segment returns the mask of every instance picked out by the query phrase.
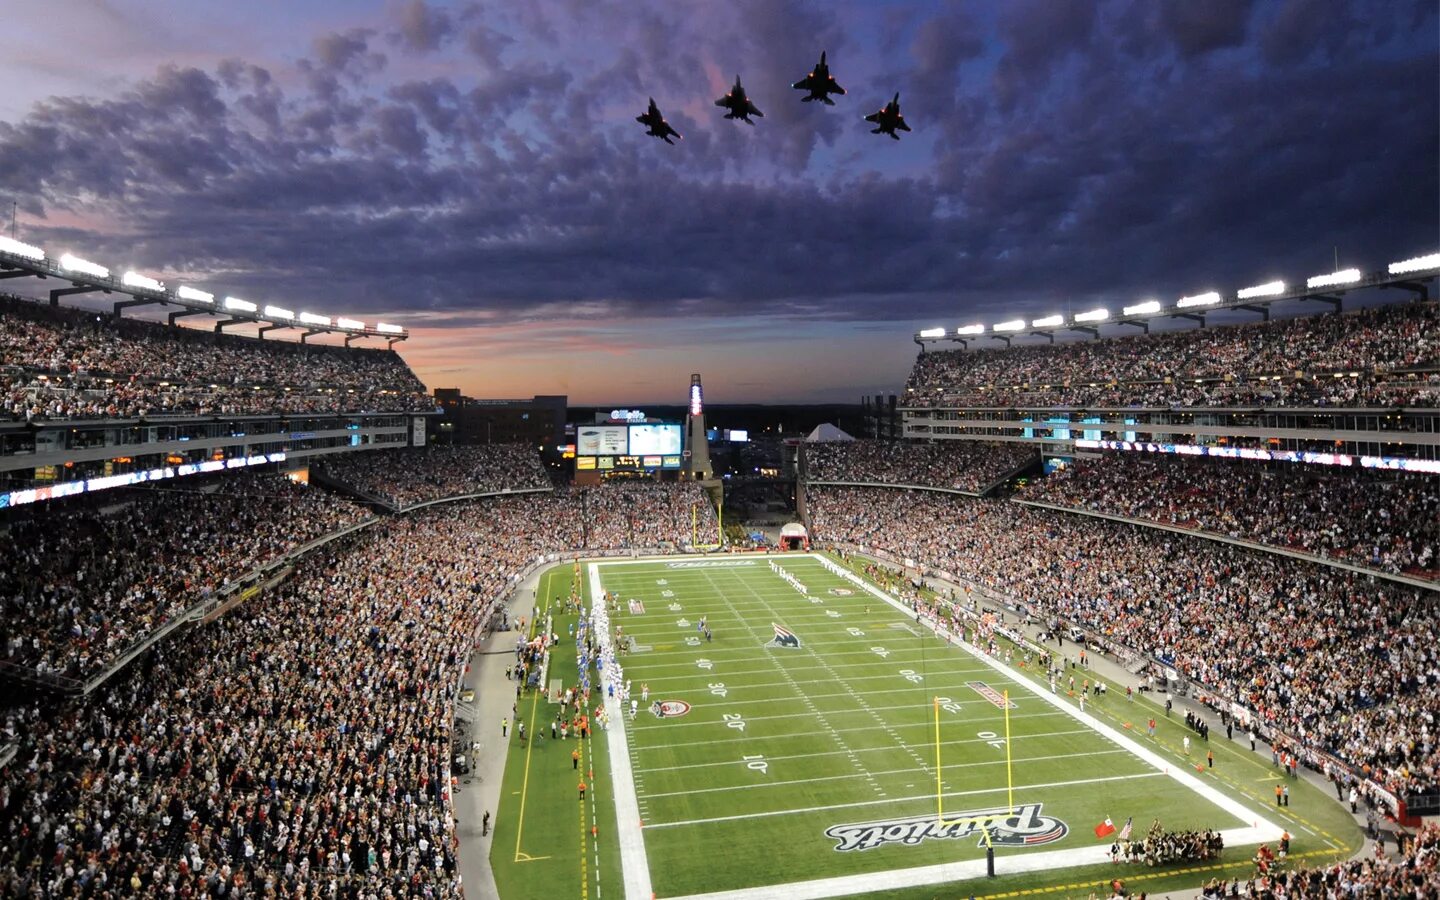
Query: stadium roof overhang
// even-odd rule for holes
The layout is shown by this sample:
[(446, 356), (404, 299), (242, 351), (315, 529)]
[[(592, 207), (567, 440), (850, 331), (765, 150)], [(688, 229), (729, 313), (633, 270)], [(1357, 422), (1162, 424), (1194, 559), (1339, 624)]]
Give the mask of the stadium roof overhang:
[(179, 317), (205, 314), (216, 317), (215, 331), (237, 324), (258, 324), (260, 339), (272, 330), (300, 329), (302, 343), (310, 336), (323, 333), (343, 335), (346, 345), (357, 339), (376, 338), (388, 341), (391, 346), (408, 338), (408, 331), (400, 326), (381, 322), (368, 324), (359, 320), (296, 311), (271, 304), (261, 305), (233, 297), (220, 298), (188, 285), (172, 287), (152, 278), (128, 271), (117, 277), (106, 267), (66, 254), (57, 259), (50, 258), (42, 249), (0, 235), (0, 279), (31, 277), (67, 282), (70, 286), (49, 290), (51, 306), (58, 306), (62, 296), (92, 293), (124, 295), (129, 298), (114, 302), (114, 314), (120, 316), (126, 308), (151, 305), (176, 308), (168, 317), (172, 326)]
[(1420, 300), (1429, 300), (1428, 283), (1440, 275), (1440, 252), (1390, 264), (1387, 269), (1365, 274), (1354, 268), (1307, 278), (1303, 288), (1278, 281), (1243, 289), (1227, 295), (1214, 291), (1182, 298), (1169, 305), (1152, 300), (1125, 307), (1115, 316), (1105, 309), (1097, 309), (1069, 316), (1054, 315), (1032, 320), (1017, 319), (989, 325), (971, 324), (951, 331), (944, 328), (925, 329), (913, 335), (916, 344), (957, 343), (967, 347), (970, 341), (985, 338), (1009, 343), (1018, 336), (1038, 336), (1052, 340), (1056, 330), (1087, 333), (1099, 338), (1101, 326), (1110, 325), (1129, 325), (1148, 332), (1150, 322), (1157, 319), (1182, 318), (1196, 321), (1203, 325), (1208, 314), (1225, 310), (1256, 312), (1268, 321), (1272, 304), (1291, 301), (1323, 302), (1340, 309), (1343, 294), (1353, 290), (1381, 288), (1410, 291)]

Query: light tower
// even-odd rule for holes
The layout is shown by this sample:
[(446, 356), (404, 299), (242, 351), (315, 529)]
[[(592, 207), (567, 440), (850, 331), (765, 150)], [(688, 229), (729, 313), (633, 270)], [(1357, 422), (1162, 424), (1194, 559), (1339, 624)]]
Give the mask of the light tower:
[(689, 392), (689, 402), (686, 422), (687, 434), (686, 444), (687, 468), (691, 479), (701, 481), (713, 478), (714, 474), (711, 468), (703, 407), (703, 393), (701, 381), (701, 374), (692, 374)]

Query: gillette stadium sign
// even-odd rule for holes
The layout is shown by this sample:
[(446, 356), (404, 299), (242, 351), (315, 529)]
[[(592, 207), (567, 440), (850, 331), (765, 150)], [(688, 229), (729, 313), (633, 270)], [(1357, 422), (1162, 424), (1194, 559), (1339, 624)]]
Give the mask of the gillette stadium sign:
[(831, 826), (824, 834), (837, 841), (835, 850), (841, 852), (869, 850), (889, 844), (917, 845), (929, 839), (963, 839), (977, 835), (977, 846), (985, 846), (988, 831), (989, 844), (1010, 847), (1027, 847), (1053, 843), (1067, 836), (1068, 827), (1062, 820), (1042, 814), (1042, 802), (1018, 806), (1015, 810), (1005, 808), (960, 812), (942, 819), (932, 814), (876, 822)]

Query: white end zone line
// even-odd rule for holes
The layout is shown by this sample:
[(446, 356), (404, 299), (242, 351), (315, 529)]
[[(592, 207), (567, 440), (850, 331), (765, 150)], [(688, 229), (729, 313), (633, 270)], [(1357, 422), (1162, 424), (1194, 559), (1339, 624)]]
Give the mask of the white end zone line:
[[(653, 900), (654, 896), (643, 837), (640, 814), (625, 725), (624, 711), (619, 698), (604, 692), (606, 713), (611, 725), (606, 731), (608, 746), (625, 896), (626, 900)], [(603, 609), (604, 602), (598, 563), (587, 563), (592, 602), (592, 612)], [(609, 635), (597, 635), (597, 640), (609, 645)]]

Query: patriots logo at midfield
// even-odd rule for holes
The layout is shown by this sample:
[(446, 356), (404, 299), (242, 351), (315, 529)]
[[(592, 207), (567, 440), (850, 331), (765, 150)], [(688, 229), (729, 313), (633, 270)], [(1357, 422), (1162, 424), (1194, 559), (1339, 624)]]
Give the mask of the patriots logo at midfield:
[(801, 645), (800, 640), (795, 634), (786, 628), (776, 623), (771, 623), (774, 629), (775, 635), (773, 642), (776, 646), (799, 649)]

